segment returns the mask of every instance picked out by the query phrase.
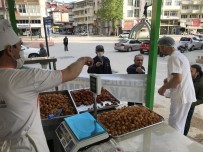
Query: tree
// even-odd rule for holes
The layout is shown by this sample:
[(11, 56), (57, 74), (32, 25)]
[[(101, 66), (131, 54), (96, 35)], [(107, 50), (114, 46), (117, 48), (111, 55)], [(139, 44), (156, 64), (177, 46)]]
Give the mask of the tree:
[[(109, 22), (107, 23), (112, 22), (112, 28), (114, 33), (117, 28), (116, 23), (117, 25), (117, 22), (123, 18), (123, 0), (102, 0), (100, 6), (100, 8), (96, 14), (99, 17), (103, 20)], [(108, 33), (109, 31), (109, 24), (108, 26)]]

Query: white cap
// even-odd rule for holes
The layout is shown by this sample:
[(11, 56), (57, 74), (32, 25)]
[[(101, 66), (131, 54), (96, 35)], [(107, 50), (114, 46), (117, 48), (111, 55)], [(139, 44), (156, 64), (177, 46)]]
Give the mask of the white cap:
[(19, 42), (20, 40), (20, 39), (16, 34), (7, 20), (3, 19), (1, 19), (0, 22), (0, 40), (1, 38), (0, 43), (0, 51), (4, 50), (7, 44), (8, 45), (13, 45)]

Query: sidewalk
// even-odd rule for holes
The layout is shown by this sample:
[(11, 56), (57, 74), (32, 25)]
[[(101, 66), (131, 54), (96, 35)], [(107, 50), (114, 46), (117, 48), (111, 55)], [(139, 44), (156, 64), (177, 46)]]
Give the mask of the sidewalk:
[[(34, 48), (39, 48), (39, 44), (42, 43), (45, 45), (46, 45), (45, 38), (34, 37), (33, 36), (31, 40), (31, 37), (23, 36), (19, 37), (22, 39), (24, 45)], [(51, 39), (47, 38), (48, 42), (49, 47), (50, 46), (53, 46), (54, 44), (54, 43), (53, 39), (49, 38)]]

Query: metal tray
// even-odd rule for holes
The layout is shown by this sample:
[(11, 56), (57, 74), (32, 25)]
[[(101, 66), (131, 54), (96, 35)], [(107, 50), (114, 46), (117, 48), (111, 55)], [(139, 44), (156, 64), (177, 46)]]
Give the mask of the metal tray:
[[(75, 111), (75, 113), (71, 115), (74, 115), (80, 113), (78, 112), (75, 104), (70, 96), (69, 92), (67, 91), (69, 90), (62, 90), (64, 91), (59, 91), (47, 92), (43, 92), (38, 95), (51, 94), (58, 94), (56, 93), (61, 94), (66, 94), (68, 96), (69, 100), (71, 103)], [(42, 123), (45, 125), (50, 125), (54, 123), (54, 122), (59, 123), (58, 120), (59, 119), (64, 120), (62, 119), (68, 116), (72, 116), (70, 115), (63, 115), (65, 116), (60, 116), (52, 118), (53, 119), (47, 119), (49, 118), (42, 119)]]
[[(117, 98), (113, 96), (107, 89), (103, 88), (103, 89), (107, 90), (107, 91), (111, 97), (112, 96), (114, 98), (115, 98), (116, 103), (117, 101), (117, 105), (114, 105), (112, 104), (108, 106), (105, 106), (105, 104), (109, 104), (112, 102), (110, 101), (104, 101), (102, 106), (99, 102), (97, 105), (97, 111), (107, 110), (110, 109), (114, 109), (119, 106), (120, 102)], [(77, 105), (76, 107), (79, 113), (86, 112), (86, 111), (90, 112), (94, 111), (94, 107), (93, 109), (94, 104), (92, 104), (87, 106), (85, 105), (81, 105), (77, 107)], [(76, 105), (76, 103), (74, 97), (72, 96), (72, 92), (74, 91), (85, 90), (89, 90), (89, 88), (84, 88), (86, 89), (81, 89), (69, 90), (69, 93), (72, 99), (75, 104)], [(92, 94), (92, 98), (93, 100), (93, 95)], [(95, 103), (93, 101), (91, 102)]]
[[(150, 125), (146, 126), (147, 127), (140, 128), (130, 132), (123, 134), (115, 136), (110, 134), (108, 135), (114, 138), (119, 138), (133, 133), (138, 132), (141, 130), (154, 126), (155, 126), (164, 122), (165, 121), (163, 117), (155, 112), (144, 106), (140, 105), (135, 105), (133, 106), (138, 106), (143, 107), (150, 111), (151, 111), (156, 114), (160, 117), (160, 122)], [(103, 127), (105, 128), (104, 125)]]

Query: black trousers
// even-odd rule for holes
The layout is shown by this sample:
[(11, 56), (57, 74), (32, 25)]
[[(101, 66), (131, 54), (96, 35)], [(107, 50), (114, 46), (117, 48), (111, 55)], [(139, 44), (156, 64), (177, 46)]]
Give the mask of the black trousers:
[(68, 44), (64, 44), (64, 51), (68, 51)]
[(191, 106), (189, 110), (188, 115), (186, 121), (184, 132), (184, 134), (186, 137), (189, 131), (192, 118), (195, 108), (195, 106)]

